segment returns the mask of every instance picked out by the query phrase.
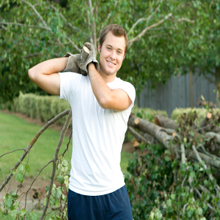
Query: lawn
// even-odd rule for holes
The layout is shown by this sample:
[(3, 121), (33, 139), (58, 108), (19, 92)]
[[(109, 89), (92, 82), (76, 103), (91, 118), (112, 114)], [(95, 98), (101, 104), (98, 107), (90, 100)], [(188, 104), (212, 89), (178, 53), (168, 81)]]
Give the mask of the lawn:
[[(26, 122), (22, 119), (11, 114), (6, 114), (0, 111), (0, 155), (13, 150), (21, 148), (26, 148), (41, 128), (41, 126)], [(48, 162), (53, 158), (55, 149), (59, 140), (59, 132), (51, 129), (47, 129), (39, 138), (31, 150), (29, 157), (29, 164), (31, 168), (31, 172), (26, 174), (27, 177), (35, 177), (39, 170)], [(4, 180), (21, 156), (24, 151), (16, 151), (12, 153), (4, 156), (0, 158), (0, 184)], [(122, 151), (121, 167), (124, 174), (127, 172), (126, 169), (128, 162), (131, 158), (132, 154)], [(44, 179), (48, 179), (51, 173), (52, 165), (51, 163), (42, 173), (39, 178)], [(60, 152), (63, 152), (68, 142), (68, 137), (66, 137), (61, 148)], [(65, 158), (70, 162), (71, 156), (71, 144), (69, 150), (66, 154)], [(28, 155), (24, 163), (25, 164), (28, 158)]]

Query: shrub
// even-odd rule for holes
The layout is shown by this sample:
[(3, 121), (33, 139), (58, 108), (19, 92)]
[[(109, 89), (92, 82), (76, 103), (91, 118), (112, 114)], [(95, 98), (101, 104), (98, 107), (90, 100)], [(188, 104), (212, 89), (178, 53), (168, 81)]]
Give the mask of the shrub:
[[(171, 117), (173, 120), (178, 121), (181, 115), (184, 113), (189, 114), (187, 113), (192, 112), (196, 111), (198, 118), (197, 117), (197, 122), (199, 123), (205, 118), (207, 113), (207, 109), (203, 108), (177, 108), (173, 110)], [(214, 111), (214, 113), (219, 112), (220, 110), (219, 108), (213, 109)]]
[(155, 110), (148, 108), (140, 108), (136, 106), (135, 105), (132, 109), (132, 111), (136, 116), (141, 118), (146, 119), (152, 122), (152, 121), (157, 114), (160, 114), (166, 117), (168, 117), (168, 115), (166, 111), (159, 110)]

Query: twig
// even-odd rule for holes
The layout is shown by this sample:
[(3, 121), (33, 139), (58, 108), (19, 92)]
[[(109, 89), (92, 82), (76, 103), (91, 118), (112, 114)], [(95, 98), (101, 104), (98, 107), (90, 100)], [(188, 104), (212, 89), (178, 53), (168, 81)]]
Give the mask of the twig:
[(35, 13), (39, 18), (43, 24), (44, 26), (44, 27), (48, 28), (48, 29), (52, 34), (52, 32), (51, 28), (49, 28), (45, 21), (44, 21), (42, 17), (36, 9), (35, 6), (25, 0), (20, 0), (31, 7)]
[(78, 52), (82, 52), (81, 51), (76, 45), (77, 44), (75, 44), (71, 41), (69, 37), (66, 37), (66, 38), (74, 47)]
[(16, 163), (14, 167), (11, 171), (11, 172), (7, 177), (5, 181), (3, 183), (0, 188), (0, 193), (2, 190), (9, 181), (13, 175), (13, 171), (17, 169), (17, 168), (21, 163), (24, 159), (35, 143), (38, 139), (41, 134), (52, 124), (54, 123), (62, 117), (70, 112), (70, 110), (66, 110), (64, 111), (46, 123), (43, 128), (40, 129), (40, 130), (33, 139), (30, 143), (28, 147), (25, 150), (25, 151), (21, 157), (19, 161), (19, 162)]
[(64, 138), (67, 130), (71, 121), (72, 117), (72, 111), (69, 111), (69, 114), (67, 119), (65, 123), (61, 132), (59, 141), (56, 149), (55, 152), (53, 160), (53, 167), (52, 171), (50, 184), (48, 192), (46, 204), (44, 208), (43, 213), (40, 219), (43, 220), (45, 219), (46, 214), (49, 204), (51, 194), (56, 171), (57, 163), (59, 151)]
[[(194, 189), (201, 199), (201, 194), (197, 188), (194, 188)], [(215, 210), (214, 209), (208, 202), (207, 205), (211, 210)]]
[[(211, 173), (209, 174), (208, 174), (207, 169), (208, 169), (206, 164), (203, 162), (199, 154), (194, 145), (193, 144), (192, 148), (198, 160), (202, 166), (203, 166), (207, 173), (209, 177), (209, 178), (213, 183), (214, 179), (214, 178)], [(218, 191), (218, 193), (220, 189), (218, 185), (216, 183), (216, 188)]]
[(59, 13), (60, 16), (68, 26), (77, 32), (81, 32), (83, 31), (78, 28), (74, 26), (71, 26), (73, 25), (69, 22), (67, 20), (64, 16), (55, 6), (51, 4), (50, 7), (51, 5), (51, 9), (52, 8), (58, 13)]
[(71, 132), (69, 137), (69, 141), (68, 141), (66, 149), (64, 151), (61, 155), (63, 157), (67, 151), (69, 147), (70, 142), (72, 137), (72, 132)]
[(22, 149), (16, 149), (12, 151), (4, 153), (5, 154), (0, 155), (0, 158), (8, 154), (12, 153), (16, 151), (22, 150), (25, 151), (27, 149), (24, 148)]
[(181, 160), (182, 164), (185, 164), (186, 161), (185, 150), (184, 144), (181, 144)]
[(54, 161), (52, 160), (50, 161), (42, 168), (41, 169), (38, 173), (37, 175), (32, 182), (30, 186), (26, 192), (25, 197), (25, 208), (23, 209), (26, 209), (26, 207), (27, 195), (32, 186), (42, 171), (52, 162)]
[(33, 28), (44, 29), (50, 31), (51, 31), (51, 29), (47, 27), (43, 26), (28, 25), (20, 23), (14, 22), (0, 22), (0, 24), (5, 25), (12, 25), (21, 26)]

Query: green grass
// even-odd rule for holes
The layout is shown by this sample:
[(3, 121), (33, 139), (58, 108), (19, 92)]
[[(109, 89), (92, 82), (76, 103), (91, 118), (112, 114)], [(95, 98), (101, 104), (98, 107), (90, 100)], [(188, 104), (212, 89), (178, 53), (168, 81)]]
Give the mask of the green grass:
[[(0, 155), (13, 150), (20, 148), (26, 148), (41, 128), (41, 126), (29, 123), (20, 118), (15, 116), (11, 114), (7, 114), (0, 112)], [(48, 162), (53, 158), (55, 149), (59, 140), (60, 133), (51, 129), (47, 129), (39, 138), (33, 147), (30, 152), (29, 159), (29, 164), (31, 168), (31, 172), (26, 174), (26, 177), (35, 177), (41, 168)], [(4, 180), (21, 156), (24, 151), (16, 151), (12, 153), (4, 156), (0, 158), (0, 183)], [(123, 173), (127, 173), (126, 169), (128, 162), (131, 158), (132, 154), (122, 151), (121, 160), (121, 166)], [(39, 178), (42, 179), (48, 179), (51, 174), (52, 164), (50, 164), (42, 173)], [(71, 153), (72, 145), (70, 144), (69, 150), (66, 154), (65, 160), (66, 158), (69, 162), (71, 158)], [(61, 148), (60, 152), (63, 152), (68, 142), (68, 138), (66, 137)], [(23, 164), (25, 164), (29, 156), (27, 156)]]

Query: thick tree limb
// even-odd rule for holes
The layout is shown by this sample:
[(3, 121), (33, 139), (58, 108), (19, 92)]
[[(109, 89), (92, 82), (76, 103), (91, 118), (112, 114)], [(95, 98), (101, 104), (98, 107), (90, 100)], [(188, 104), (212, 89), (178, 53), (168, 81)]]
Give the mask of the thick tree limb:
[(161, 131), (162, 129), (162, 128), (148, 121), (135, 116), (136, 115), (131, 114), (129, 119), (128, 121), (128, 125), (132, 127), (140, 129), (140, 130), (149, 134), (153, 136), (168, 149), (170, 148), (170, 140), (174, 138), (173, 137), (168, 135), (166, 132)]
[(216, 142), (220, 144), (220, 135), (213, 132), (207, 132), (205, 135), (206, 137), (213, 138), (215, 137), (216, 138)]
[(162, 115), (156, 115), (154, 118), (154, 122), (158, 125), (164, 128), (167, 128), (174, 129), (174, 130), (178, 127), (174, 120), (171, 119)]
[(147, 144), (149, 145), (151, 142), (149, 141), (144, 137), (134, 130), (132, 127), (128, 126), (128, 130), (138, 141), (142, 141)]

